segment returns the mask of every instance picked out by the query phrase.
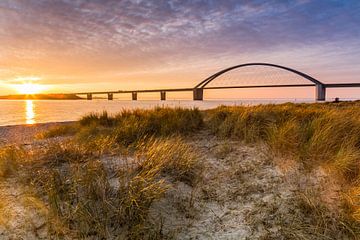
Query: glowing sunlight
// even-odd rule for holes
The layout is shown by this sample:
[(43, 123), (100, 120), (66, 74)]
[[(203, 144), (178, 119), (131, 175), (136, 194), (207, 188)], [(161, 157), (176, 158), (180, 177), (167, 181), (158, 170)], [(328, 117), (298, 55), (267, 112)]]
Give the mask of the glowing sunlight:
[(34, 124), (35, 122), (35, 115), (33, 101), (31, 100), (26, 100), (26, 124)]
[(34, 83), (29, 82), (27, 83), (13, 85), (13, 87), (18, 93), (23, 94), (36, 94), (40, 93), (46, 89), (46, 86), (38, 84), (34, 84)]

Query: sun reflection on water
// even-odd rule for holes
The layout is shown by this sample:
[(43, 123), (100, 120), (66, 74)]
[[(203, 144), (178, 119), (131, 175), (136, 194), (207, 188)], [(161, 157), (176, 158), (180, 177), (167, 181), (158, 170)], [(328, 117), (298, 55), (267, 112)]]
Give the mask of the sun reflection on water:
[(34, 105), (32, 100), (26, 100), (26, 124), (34, 124), (35, 122), (35, 118)]

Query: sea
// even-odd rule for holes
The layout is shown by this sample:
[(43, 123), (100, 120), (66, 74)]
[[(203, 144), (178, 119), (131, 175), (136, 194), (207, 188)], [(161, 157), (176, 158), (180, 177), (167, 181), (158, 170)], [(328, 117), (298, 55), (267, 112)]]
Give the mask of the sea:
[(76, 121), (86, 114), (91, 113), (97, 113), (106, 111), (110, 114), (115, 114), (125, 109), (127, 110), (136, 109), (149, 109), (157, 107), (172, 107), (193, 108), (197, 108), (201, 110), (215, 108), (222, 105), (233, 106), (267, 104), (276, 104), (288, 102), (293, 102), (297, 103), (306, 102), (313, 102), (313, 99), (253, 99), (231, 100), (223, 100), (219, 99), (213, 100), (196, 101), (186, 100), (168, 100), (164, 101), (152, 100), (139, 100), (135, 101), (119, 100), (115, 99), (111, 101), (103, 99), (96, 99), (92, 100), (0, 100), (0, 126), (43, 123), (52, 122)]

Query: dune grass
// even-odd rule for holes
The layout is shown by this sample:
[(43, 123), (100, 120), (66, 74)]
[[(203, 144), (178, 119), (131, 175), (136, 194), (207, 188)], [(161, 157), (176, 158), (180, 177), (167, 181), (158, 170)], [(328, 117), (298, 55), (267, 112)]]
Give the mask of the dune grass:
[[(152, 111), (145, 110), (125, 111), (115, 116), (111, 117), (105, 113), (98, 115), (93, 114), (83, 118), (81, 125), (86, 128), (96, 128), (88, 131), (96, 134), (83, 134), (83, 136), (99, 136), (111, 128), (113, 132), (108, 134), (116, 144), (124, 146), (132, 146), (146, 153), (150, 162), (143, 162), (148, 166), (153, 166), (158, 159), (163, 163), (162, 156), (153, 155), (151, 150), (156, 149), (152, 141), (139, 148), (138, 141), (149, 136), (169, 136), (173, 134), (188, 134), (202, 128), (207, 129), (219, 137), (226, 139), (231, 138), (250, 143), (266, 142), (270, 152), (276, 157), (289, 158), (297, 160), (310, 170), (322, 166), (330, 167), (334, 178), (339, 178), (344, 187), (342, 209), (338, 220), (347, 222), (350, 226), (352, 221), (359, 222), (360, 200), (354, 192), (360, 185), (360, 103), (341, 104), (297, 104), (263, 105), (248, 107), (221, 107), (206, 112), (202, 115), (197, 111), (178, 109), (156, 109)], [(168, 149), (165, 143), (157, 143), (162, 149)], [(190, 179), (186, 174), (195, 175), (187, 172), (183, 177)], [(177, 176), (184, 180), (178, 170)], [(225, 146), (224, 153), (228, 151)], [(175, 151), (169, 148), (169, 152)]]
[(131, 111), (125, 110), (114, 116), (110, 116), (106, 111), (101, 114), (90, 114), (80, 119), (81, 126), (89, 126), (94, 125), (105, 127), (112, 127), (112, 131), (113, 131), (117, 142), (128, 145), (141, 138), (144, 136), (154, 135), (159, 136), (166, 136), (176, 134), (187, 134), (199, 129), (202, 127), (203, 121), (201, 113), (198, 109), (166, 108), (156, 108), (152, 110), (140, 110), (140, 109)]
[(325, 163), (329, 163), (336, 167), (342, 172), (344, 177), (350, 181), (355, 181), (359, 178), (358, 171), (360, 168), (355, 170), (359, 156), (360, 134), (360, 106), (355, 108), (352, 106), (346, 108), (335, 105), (319, 105), (321, 104), (307, 105), (284, 104), (282, 105), (265, 105), (250, 107), (222, 107), (209, 112), (209, 119), (207, 124), (213, 133), (220, 137), (226, 138), (230, 137), (250, 143), (255, 143), (261, 141), (265, 141), (274, 154), (281, 155), (292, 156), (310, 167)]
[(192, 186), (198, 181), (201, 175), (202, 167), (199, 161), (199, 156), (195, 153), (194, 149), (189, 147), (178, 135), (174, 137), (160, 138), (154, 138), (154, 137), (142, 140), (136, 147), (138, 150), (138, 164), (141, 166), (142, 170), (149, 171), (154, 171), (154, 169), (159, 169), (159, 172), (164, 175), (173, 177), (176, 180), (184, 182)]
[(351, 200), (346, 202), (348, 206), (345, 208), (351, 209), (350, 214), (351, 218), (356, 221), (360, 221), (358, 213), (360, 212), (360, 199), (353, 195), (353, 189), (358, 189), (360, 183), (360, 103), (352, 103), (346, 104), (343, 103), (339, 104), (296, 104), (264, 105), (248, 107), (220, 107), (208, 112), (206, 125), (213, 133), (222, 138), (234, 138), (249, 143), (265, 142), (271, 153), (278, 157), (289, 157), (302, 163), (306, 168), (310, 169), (322, 166), (327, 166), (334, 170), (334, 177), (339, 178), (344, 184), (344, 195), (352, 195)]
[(5, 178), (10, 177), (17, 174), (17, 170), (18, 170), (22, 163), (24, 163), (25, 154), (24, 150), (18, 147), (14, 146), (6, 146), (8, 147), (0, 148), (0, 178)]
[[(36, 174), (31, 174), (32, 184), (37, 190), (38, 196), (44, 196), (49, 205), (50, 223), (57, 223), (49, 226), (50, 232), (55, 236), (61, 237), (68, 234), (81, 238), (92, 236), (99, 238), (113, 238), (120, 235), (124, 232), (128, 238), (133, 239), (153, 238), (158, 239), (159, 234), (157, 226), (152, 226), (146, 217), (152, 202), (162, 197), (170, 185), (164, 180), (168, 176), (173, 176), (175, 181), (183, 181), (191, 184), (197, 178), (193, 175), (198, 171), (199, 164), (191, 147), (184, 143), (182, 139), (178, 137), (174, 139), (149, 139), (139, 141), (133, 161), (118, 168), (109, 170), (106, 162), (99, 160), (97, 154), (89, 155), (87, 148), (81, 155), (82, 148), (74, 147), (74, 143), (66, 146), (50, 148), (42, 155), (42, 165), (36, 167)], [(116, 175), (110, 175), (113, 171)]]
[(76, 123), (71, 123), (69, 124), (57, 126), (52, 127), (46, 131), (39, 133), (36, 137), (39, 139), (44, 139), (62, 136), (70, 136), (75, 134), (78, 127), (78, 124)]
[[(113, 238), (121, 236), (130, 239), (162, 239), (161, 226), (151, 224), (148, 218), (148, 212), (153, 202), (162, 198), (171, 185), (171, 181), (181, 181), (191, 186), (195, 186), (201, 177), (202, 164), (194, 148), (188, 145), (183, 138), (200, 130), (210, 131), (218, 137), (226, 139), (230, 138), (252, 144), (265, 142), (270, 153), (276, 157), (291, 158), (298, 161), (308, 169), (324, 166), (330, 167), (334, 173), (334, 178), (339, 178), (343, 184), (344, 201), (341, 216), (336, 219), (351, 227), (360, 223), (360, 130), (360, 103), (340, 104), (298, 104), (264, 105), (248, 107), (221, 107), (203, 112), (196, 109), (166, 108), (156, 108), (152, 110), (123, 111), (116, 115), (105, 113), (85, 115), (78, 123), (53, 128), (43, 134), (43, 138), (50, 138), (58, 136), (69, 136), (69, 139), (52, 143), (38, 150), (30, 156), (25, 154), (22, 149), (14, 147), (3, 148), (0, 152), (0, 177), (5, 178), (13, 175), (17, 172), (25, 172), (23, 182), (31, 182), (36, 197), (47, 205), (49, 231), (52, 236), (59, 237), (70, 236), (80, 238)], [(224, 157), (232, 150), (226, 143), (216, 149), (219, 159)], [(125, 161), (120, 166), (109, 169), (108, 158), (115, 158), (119, 161)], [(313, 202), (305, 201), (304, 210), (311, 214)], [(321, 217), (323, 207), (316, 213)], [(130, 157), (131, 162), (125, 162)], [(326, 221), (320, 223), (327, 225)]]
[[(110, 115), (105, 111), (101, 113), (91, 113), (82, 117), (79, 122), (79, 124), (75, 124), (55, 127), (44, 133), (42, 137), (48, 138), (70, 134), (75, 135), (78, 140), (83, 143), (88, 142), (90, 146), (95, 147), (102, 145), (106, 145), (106, 149), (110, 146), (119, 145), (126, 147), (136, 143), (139, 140), (145, 137), (154, 136), (160, 137), (174, 135), (186, 135), (195, 132), (203, 127), (203, 119), (202, 114), (198, 109), (168, 108), (158, 108), (151, 110), (124, 110), (115, 115)], [(101, 148), (99, 150), (106, 150)]]
[[(35, 150), (31, 159), (22, 165), (21, 171), (18, 167), (20, 157), (12, 149), (5, 150), (0, 159), (7, 159), (2, 162), (2, 175), (6, 176), (20, 170), (23, 184), (30, 184), (34, 197), (48, 207), (47, 211), (47, 224), (50, 235), (56, 238), (70, 237), (83, 239), (93, 237), (104, 239), (122, 238), (131, 239), (164, 239), (160, 225), (153, 225), (162, 221), (149, 221), (148, 213), (153, 201), (159, 200), (171, 186), (172, 182), (181, 181), (190, 185), (195, 185), (201, 175), (201, 164), (192, 147), (185, 143), (180, 135), (186, 135), (193, 131), (202, 127), (202, 116), (198, 110), (172, 109), (159, 109), (149, 110), (124, 111), (115, 116), (110, 116), (106, 113), (98, 114), (91, 114), (82, 118), (79, 123), (62, 127), (51, 128), (49, 132), (43, 134), (43, 138), (48, 138), (67, 135), (72, 137), (57, 141)], [(115, 166), (105, 159), (114, 159), (121, 165)]]

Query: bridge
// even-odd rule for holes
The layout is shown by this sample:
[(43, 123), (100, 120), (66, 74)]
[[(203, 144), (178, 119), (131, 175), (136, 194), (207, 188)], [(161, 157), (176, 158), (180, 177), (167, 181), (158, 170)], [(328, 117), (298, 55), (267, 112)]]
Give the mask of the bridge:
[[(291, 68), (279, 65), (268, 63), (247, 63), (230, 67), (222, 70), (208, 77), (192, 88), (155, 89), (131, 90), (106, 91), (94, 92), (79, 92), (73, 94), (80, 95), (86, 95), (87, 100), (92, 100), (94, 94), (106, 94), (109, 100), (113, 100), (114, 94), (132, 94), (132, 100), (137, 100), (138, 94), (141, 93), (160, 93), (160, 100), (166, 100), (166, 92), (193, 92), (193, 100), (198, 100), (200, 101), (204, 99), (204, 90), (224, 89), (277, 88), (315, 87), (315, 101), (326, 101), (326, 89), (331, 88), (345, 88), (360, 87), (360, 83), (324, 83), (314, 78), (307, 74)], [(265, 73), (258, 70), (258, 68), (265, 69)]]

